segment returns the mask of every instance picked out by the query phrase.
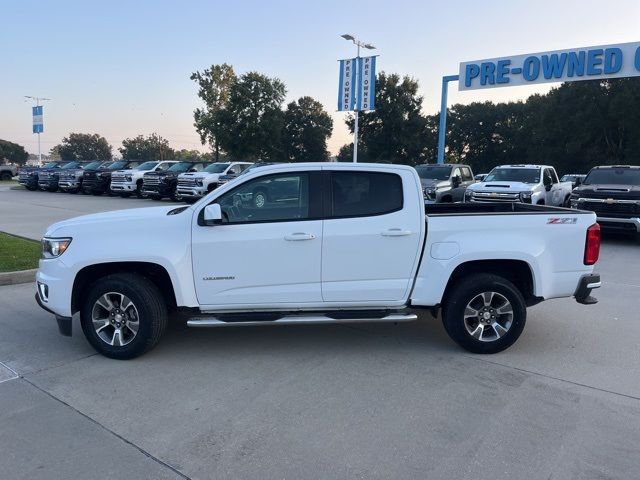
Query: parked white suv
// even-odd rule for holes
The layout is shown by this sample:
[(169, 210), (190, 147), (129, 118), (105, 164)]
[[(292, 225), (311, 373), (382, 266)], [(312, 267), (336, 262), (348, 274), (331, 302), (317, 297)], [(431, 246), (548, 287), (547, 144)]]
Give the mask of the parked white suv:
[(152, 171), (159, 172), (169, 169), (174, 164), (179, 162), (177, 161), (146, 161), (136, 168), (129, 170), (121, 170), (113, 172), (111, 177), (110, 190), (114, 193), (118, 194), (122, 197), (128, 197), (134, 192), (139, 199), (143, 196), (142, 192), (143, 176), (146, 172)]
[(219, 186), (219, 180), (221, 176), (231, 174), (240, 174), (253, 163), (247, 162), (217, 162), (211, 164), (201, 172), (189, 172), (178, 175), (177, 192), (186, 201), (198, 199), (204, 196)]
[(496, 167), (489, 172), (482, 182), (470, 185), (465, 192), (465, 202), (518, 202), (542, 205), (570, 207), (569, 199), (572, 191), (572, 182), (560, 182), (554, 167), (543, 165), (503, 165)]

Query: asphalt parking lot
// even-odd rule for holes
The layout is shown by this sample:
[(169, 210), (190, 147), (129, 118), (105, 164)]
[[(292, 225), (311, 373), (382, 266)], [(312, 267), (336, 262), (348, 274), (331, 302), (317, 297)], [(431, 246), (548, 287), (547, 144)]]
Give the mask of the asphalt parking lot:
[[(597, 267), (605, 285), (595, 293), (600, 303), (585, 307), (569, 299), (548, 301), (530, 309), (527, 326), (520, 340), (507, 351), (491, 356), (475, 356), (462, 351), (448, 339), (440, 322), (423, 313), (419, 322), (395, 325), (253, 327), (234, 329), (193, 330), (173, 324), (157, 348), (142, 357), (127, 362), (113, 361), (96, 354), (79, 333), (70, 338), (59, 336), (54, 318), (35, 305), (33, 285), (0, 286), (0, 478), (23, 479), (86, 478), (287, 478), (572, 479), (637, 479), (640, 463), (640, 248), (631, 239), (606, 237)], [(159, 204), (153, 201), (11, 190), (0, 185), (0, 230), (38, 239), (50, 223), (86, 213)], [(120, 231), (113, 241), (127, 241)]]

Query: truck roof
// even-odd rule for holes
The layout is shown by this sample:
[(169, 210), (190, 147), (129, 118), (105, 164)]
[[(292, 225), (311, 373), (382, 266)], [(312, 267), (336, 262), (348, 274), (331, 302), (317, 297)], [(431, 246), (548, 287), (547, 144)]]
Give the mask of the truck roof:
[(509, 164), (507, 165), (500, 165), (493, 168), (514, 168), (531, 169), (552, 168), (554, 167), (547, 165), (525, 164)]
[(313, 168), (319, 169), (322, 168), (334, 170), (352, 170), (361, 168), (364, 169), (369, 169), (388, 170), (392, 171), (403, 170), (410, 171), (415, 173), (415, 168), (411, 166), (396, 164), (374, 163), (368, 163), (360, 162), (356, 163), (350, 162), (303, 162), (295, 163), (280, 163), (262, 166), (260, 168), (260, 172), (264, 172), (268, 170), (281, 170)]
[(594, 167), (592, 168), (596, 169), (614, 169), (614, 168), (618, 169), (622, 168), (635, 169), (640, 169), (640, 166), (636, 165), (603, 165)]

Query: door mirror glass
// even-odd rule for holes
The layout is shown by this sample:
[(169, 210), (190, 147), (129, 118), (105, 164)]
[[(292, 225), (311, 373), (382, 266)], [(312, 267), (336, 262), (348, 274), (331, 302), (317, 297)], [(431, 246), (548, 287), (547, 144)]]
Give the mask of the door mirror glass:
[(220, 205), (217, 203), (212, 203), (214, 204), (207, 205), (204, 210), (203, 220), (205, 225), (210, 226), (222, 223), (222, 211)]

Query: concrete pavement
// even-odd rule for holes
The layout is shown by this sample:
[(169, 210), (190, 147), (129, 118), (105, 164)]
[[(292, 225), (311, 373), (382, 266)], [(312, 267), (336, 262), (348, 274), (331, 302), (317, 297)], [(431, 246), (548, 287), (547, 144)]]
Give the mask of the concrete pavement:
[[(625, 239), (606, 240), (598, 268), (605, 284), (596, 294), (601, 302), (587, 308), (567, 299), (546, 302), (530, 309), (528, 323), (520, 340), (511, 349), (493, 356), (473, 356), (459, 349), (446, 337), (440, 322), (423, 313), (417, 323), (393, 325), (263, 327), (199, 330), (173, 323), (157, 348), (134, 361), (119, 362), (96, 355), (83, 338), (76, 318), (73, 338), (60, 337), (53, 317), (36, 307), (32, 285), (0, 286), (0, 360), (9, 370), (0, 386), (0, 469), (7, 478), (244, 478), (312, 478), (547, 479), (636, 478), (640, 467), (640, 364), (639, 349), (640, 247)], [(43, 202), (52, 214), (71, 216), (90, 206), (56, 204), (65, 195), (47, 194), (16, 200), (26, 212)], [(142, 205), (138, 200), (77, 197), (121, 206)], [(36, 216), (13, 227), (33, 232), (44, 229)], [(6, 198), (0, 191), (0, 216)]]

